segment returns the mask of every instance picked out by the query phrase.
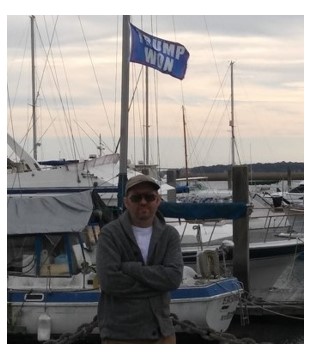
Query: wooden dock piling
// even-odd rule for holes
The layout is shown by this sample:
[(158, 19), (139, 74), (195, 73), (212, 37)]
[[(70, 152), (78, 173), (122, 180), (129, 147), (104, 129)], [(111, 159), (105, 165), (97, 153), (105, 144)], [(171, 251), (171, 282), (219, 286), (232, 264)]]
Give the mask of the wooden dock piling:
[[(233, 257), (233, 275), (238, 278), (238, 280), (242, 282), (245, 290), (249, 293), (249, 215), (235, 220), (233, 220), (233, 240), (234, 244)], [(233, 202), (249, 203), (248, 184), (248, 169), (246, 165), (241, 165), (239, 166), (233, 166), (232, 170), (233, 190)]]

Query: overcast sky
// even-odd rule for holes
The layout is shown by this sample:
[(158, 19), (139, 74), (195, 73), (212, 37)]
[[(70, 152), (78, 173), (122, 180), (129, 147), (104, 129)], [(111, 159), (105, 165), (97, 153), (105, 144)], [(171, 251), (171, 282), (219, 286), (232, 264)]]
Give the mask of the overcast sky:
[[(237, 147), (237, 163), (245, 163), (287, 161), (304, 161), (304, 17), (300, 15), (254, 15), (216, 16), (201, 15), (149, 16), (131, 16), (131, 22), (145, 31), (167, 40), (179, 42), (189, 50), (190, 56), (185, 77), (182, 81), (153, 70), (149, 69), (149, 89), (150, 161), (164, 167), (184, 167), (184, 153), (182, 104), (185, 110), (189, 166), (221, 164), (230, 164), (230, 158), (230, 62), (234, 61), (234, 118)], [(48, 16), (36, 16), (36, 72), (39, 89), (38, 114), (38, 135), (42, 143), (38, 150), (38, 159), (72, 158), (72, 150), (60, 136), (69, 136), (69, 126), (77, 140), (77, 158), (97, 152), (98, 134), (102, 136), (106, 154), (114, 150), (119, 139), (121, 62), (121, 42), (122, 16)], [(29, 63), (30, 25), (29, 15), (7, 16), (7, 64), (9, 108), (8, 112), (7, 131), (20, 138), (26, 133), (31, 117), (31, 93)], [(129, 116), (129, 158), (136, 162), (144, 158), (142, 133), (144, 128), (145, 107), (142, 103), (145, 91), (140, 80)], [(132, 96), (141, 68), (139, 64), (130, 64), (130, 96)], [(49, 62), (44, 61), (49, 50)], [(26, 148), (31, 151), (31, 140)]]

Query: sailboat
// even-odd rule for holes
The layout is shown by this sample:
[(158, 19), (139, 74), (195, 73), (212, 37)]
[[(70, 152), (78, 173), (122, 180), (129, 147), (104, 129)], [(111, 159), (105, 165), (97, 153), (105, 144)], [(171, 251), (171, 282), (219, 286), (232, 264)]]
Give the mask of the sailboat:
[[(33, 147), (33, 158), (8, 132), (7, 137), (7, 144), (13, 154), (14, 161), (8, 157), (7, 162), (7, 192), (8, 196), (33, 196), (56, 195), (78, 192), (94, 189), (100, 193), (112, 195), (112, 193), (117, 191), (116, 182), (113, 181), (114, 177), (114, 171), (117, 176), (119, 158), (119, 154), (115, 153), (76, 162), (65, 162), (48, 168), (40, 164), (37, 160), (37, 149), (39, 145), (37, 141), (37, 100), (35, 80), (35, 36), (34, 32), (35, 22), (35, 16), (30, 16), (31, 26), (31, 53), (32, 113)], [(91, 172), (92, 169), (97, 169), (101, 166), (101, 175), (97, 175)]]
[[(272, 210), (272, 205), (262, 206), (254, 197), (250, 200), (249, 211), (249, 256), (250, 292), (254, 297), (263, 297), (268, 290), (273, 290), (281, 277), (291, 266), (301, 265), (304, 251), (303, 210), (296, 207), (288, 208), (286, 212)], [(185, 264), (194, 268), (198, 268), (198, 254), (206, 250), (217, 250), (220, 262), (225, 262), (224, 268), (233, 272), (233, 258), (235, 246), (233, 240), (233, 225), (232, 218), (227, 218), (224, 212), (226, 208), (232, 205), (227, 203), (218, 205), (218, 201), (224, 201), (225, 196), (227, 202), (232, 200), (231, 194), (222, 196), (222, 190), (218, 200), (216, 193), (206, 190), (192, 191), (181, 200), (192, 213), (191, 217), (185, 213), (178, 214), (183, 210), (177, 208), (170, 216), (176, 219), (170, 221), (180, 232)], [(231, 62), (231, 118), (230, 122), (231, 130), (231, 141), (232, 167), (235, 166), (234, 102), (233, 87), (233, 62)], [(213, 202), (210, 206), (216, 206), (221, 208), (223, 213), (209, 216), (203, 214), (206, 200)], [(297, 294), (295, 302), (303, 303), (303, 273), (297, 275), (301, 292)], [(279, 302), (294, 302), (291, 295), (280, 296)], [(298, 194), (302, 199), (303, 193), (302, 192)], [(276, 194), (281, 197), (281, 193)]]
[[(35, 81), (35, 35), (34, 31), (35, 23), (35, 17), (30, 15), (31, 27), (31, 61), (32, 107), (33, 157), (17, 141), (12, 134), (7, 133), (7, 138), (8, 150), (11, 154), (13, 159), (7, 158), (7, 192), (8, 196), (47, 196), (68, 194), (92, 189), (97, 191), (105, 203), (113, 207), (117, 207), (117, 195), (118, 189), (120, 154), (116, 152), (109, 154), (102, 155), (100, 150), (100, 156), (93, 155), (87, 159), (82, 159), (70, 161), (55, 161), (52, 165), (47, 162), (40, 164), (37, 159), (37, 150), (40, 145), (37, 139), (37, 100), (38, 96)], [(166, 200), (170, 190), (174, 191), (174, 187), (165, 184), (161, 184), (161, 192), (162, 198)], [(129, 165), (127, 159), (127, 174), (129, 178), (142, 172)]]
[[(69, 194), (93, 189), (98, 193), (105, 204), (113, 208), (117, 207), (118, 177), (120, 153), (105, 154), (101, 156), (75, 162), (59, 162), (55, 165), (48, 167), (42, 165), (31, 156), (16, 142), (11, 135), (7, 134), (7, 141), (8, 145), (19, 159), (17, 163), (8, 159), (7, 180), (7, 195), (12, 197), (17, 196), (51, 196)], [(175, 189), (168, 185), (162, 185), (162, 195), (163, 199), (167, 199), (168, 191)], [(127, 168), (127, 172), (129, 177), (139, 174), (137, 170)]]
[[(47, 196), (7, 196), (8, 218), (8, 291), (7, 296), (8, 318), (8, 333), (20, 332), (37, 338), (40, 343), (65, 333), (75, 333), (79, 327), (92, 323), (97, 311), (97, 304), (100, 293), (96, 274), (95, 255), (96, 245), (100, 227), (110, 218), (107, 208), (97, 193), (97, 188), (71, 194)], [(208, 257), (207, 252), (200, 257), (202, 269), (201, 276), (189, 267), (185, 266), (182, 283), (178, 289), (172, 292), (171, 312), (182, 320), (190, 320), (200, 327), (209, 328), (217, 332), (225, 332), (228, 328), (241, 298), (243, 287), (236, 277), (223, 277), (214, 251)], [(130, 35), (129, 30), (130, 16), (123, 16), (123, 58), (121, 134), (118, 183), (118, 204), (121, 209), (128, 174), (127, 163), (128, 100), (129, 94), (129, 64), (128, 60)], [(246, 214), (246, 206), (241, 206), (242, 214)], [(99, 333), (96, 325), (92, 333)], [(163, 201), (162, 210), (167, 207)]]
[(254, 195), (254, 199), (255, 198), (264, 205), (273, 207), (277, 209), (285, 207), (303, 210), (304, 206), (304, 181), (300, 181), (296, 186), (287, 190), (282, 191), (278, 188), (275, 192), (266, 191), (258, 193), (257, 191)]
[[(9, 197), (7, 202), (8, 216), (8, 280), (7, 285), (8, 333), (20, 333), (37, 337), (38, 341), (46, 341), (53, 337), (66, 333), (75, 333), (80, 326), (91, 322), (97, 313), (97, 304), (100, 294), (96, 273), (95, 257), (96, 245), (100, 227), (111, 218), (107, 207), (100, 205), (101, 200), (96, 192), (85, 191), (61, 196), (23, 197)], [(208, 274), (205, 279), (197, 278), (195, 272), (186, 267), (183, 281), (178, 290), (172, 292), (171, 311), (182, 320), (190, 320), (201, 327), (209, 327), (214, 330), (221, 332), (227, 329), (238, 305), (242, 288), (236, 278), (222, 278)], [(94, 334), (99, 331), (95, 327)]]

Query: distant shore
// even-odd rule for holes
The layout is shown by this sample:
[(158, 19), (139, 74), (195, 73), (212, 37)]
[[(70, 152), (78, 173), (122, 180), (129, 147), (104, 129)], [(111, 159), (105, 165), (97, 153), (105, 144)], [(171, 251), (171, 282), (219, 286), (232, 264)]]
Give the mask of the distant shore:
[[(292, 180), (304, 180), (304, 172), (253, 172), (251, 175), (249, 172), (249, 181), (278, 181), (291, 179)], [(198, 175), (194, 174), (189, 175), (189, 177), (205, 177), (207, 181), (227, 181), (229, 177), (229, 172), (212, 172), (210, 173), (206, 173)], [(183, 174), (178, 178), (186, 178)]]
[[(304, 162), (286, 162), (269, 163), (258, 163), (247, 165), (248, 171), (248, 180), (258, 184), (262, 181), (267, 182), (266, 184), (274, 183), (283, 180), (291, 181), (292, 180), (304, 180)], [(232, 165), (215, 165), (213, 166), (201, 166), (189, 168), (187, 169), (188, 175), (187, 173), (188, 178), (196, 178), (201, 177), (201, 180), (216, 181), (227, 181), (231, 179)], [(165, 174), (165, 172), (174, 176), (178, 179), (186, 178), (186, 168), (177, 169), (173, 168), (171, 169), (163, 169), (161, 173)]]

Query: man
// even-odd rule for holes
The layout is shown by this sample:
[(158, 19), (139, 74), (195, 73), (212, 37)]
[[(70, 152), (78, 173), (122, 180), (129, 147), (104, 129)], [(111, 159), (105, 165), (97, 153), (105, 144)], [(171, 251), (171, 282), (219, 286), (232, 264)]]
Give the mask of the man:
[(174, 328), (170, 316), (170, 291), (178, 288), (182, 280), (183, 264), (179, 234), (175, 228), (166, 224), (163, 218), (157, 210), (161, 200), (158, 193), (159, 185), (151, 178), (145, 175), (138, 175), (128, 180), (125, 190), (124, 204), (126, 209), (121, 216), (103, 227), (98, 241), (96, 263), (101, 292), (98, 308), (98, 322), (102, 343), (176, 343)]

